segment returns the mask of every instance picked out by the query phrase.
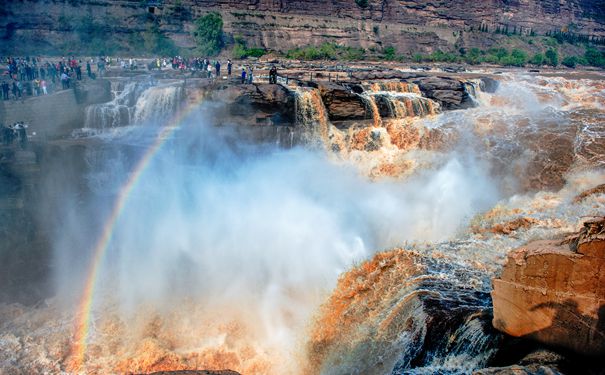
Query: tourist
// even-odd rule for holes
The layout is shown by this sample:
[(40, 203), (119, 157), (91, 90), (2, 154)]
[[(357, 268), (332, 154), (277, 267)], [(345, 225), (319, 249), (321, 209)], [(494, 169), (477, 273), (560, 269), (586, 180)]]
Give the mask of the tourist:
[(10, 89), (9, 84), (7, 81), (4, 81), (2, 84), (3, 101), (4, 100), (9, 100), (9, 93)]
[(22, 85), (20, 81), (17, 80), (13, 82), (13, 93), (16, 101), (18, 98), (22, 98)]
[(82, 78), (82, 76), (81, 65), (78, 63), (75, 68), (75, 69), (77, 80), (81, 80)]
[(15, 124), (13, 128), (17, 133), (19, 137), (20, 143), (21, 148), (24, 149), (27, 147), (27, 143), (28, 139), (27, 140), (26, 126), (23, 122), (19, 122)]
[(90, 78), (92, 78), (91, 72), (92, 73), (91, 69), (91, 65), (89, 60), (87, 60), (86, 64), (87, 76)]
[(47, 88), (47, 84), (45, 80), (43, 78), (40, 82), (40, 86), (42, 90), (43, 95), (48, 95)]
[(63, 90), (64, 89), (69, 89), (69, 75), (64, 71), (61, 75), (61, 80)]
[(207, 78), (212, 78), (212, 65), (209, 63), (207, 67)]
[(246, 83), (246, 73), (247, 75), (245, 67), (242, 67), (241, 78), (241, 83), (244, 84)]
[(249, 65), (247, 74), (248, 78), (248, 83), (251, 84), (253, 83), (253, 70), (251, 65), (250, 67)]
[(2, 136), (4, 145), (9, 145), (12, 143), (14, 135), (14, 130), (8, 125), (3, 125), (2, 128)]
[(34, 95), (36, 96), (40, 96), (41, 90), (40, 81), (39, 79), (35, 79), (33, 82)]
[(277, 84), (277, 69), (274, 64), (270, 69), (269, 74), (269, 83), (272, 84)]
[(217, 59), (215, 66), (216, 73), (216, 77), (219, 78), (220, 76), (220, 71), (221, 65), (219, 61)]
[(231, 77), (232, 71), (232, 61), (229, 59), (227, 63), (227, 73), (228, 77)]

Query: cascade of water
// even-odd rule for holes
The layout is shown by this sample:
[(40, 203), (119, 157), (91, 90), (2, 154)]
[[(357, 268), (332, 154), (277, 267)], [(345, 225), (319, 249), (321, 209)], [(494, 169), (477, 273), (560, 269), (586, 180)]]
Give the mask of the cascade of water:
[(397, 118), (414, 117), (421, 117), (438, 113), (439, 109), (439, 104), (430, 99), (423, 97), (418, 85), (412, 83), (393, 81), (386, 81), (373, 83), (367, 86), (368, 90), (364, 96), (372, 111), (376, 127), (382, 125), (377, 119), (380, 115), (380, 107), (385, 108), (385, 112), (391, 117)]
[(370, 95), (365, 93), (359, 95), (361, 97), (372, 116), (374, 127), (382, 127), (382, 118), (377, 104), (374, 95)]
[(169, 85), (167, 86), (152, 87), (144, 91), (137, 101), (134, 109), (133, 120), (133, 124), (142, 124), (146, 122), (157, 122), (165, 119), (177, 111), (181, 102), (183, 89), (182, 86)]
[(390, 92), (407, 93), (421, 95), (419, 86), (413, 83), (404, 82), (396, 81), (379, 81), (381, 82), (376, 82), (369, 85), (369, 90), (373, 92)]
[(329, 122), (328, 113), (318, 90), (313, 88), (297, 88), (295, 91), (295, 99), (296, 122), (305, 129), (304, 134), (308, 141), (318, 141), (322, 140), (327, 141), (329, 134)]
[(85, 117), (85, 128), (94, 129), (108, 129), (132, 124), (133, 109), (138, 99), (143, 92), (150, 87), (150, 83), (136, 82), (130, 82), (125, 84), (122, 82), (112, 82), (112, 92), (113, 100), (107, 103), (91, 105), (87, 107)]

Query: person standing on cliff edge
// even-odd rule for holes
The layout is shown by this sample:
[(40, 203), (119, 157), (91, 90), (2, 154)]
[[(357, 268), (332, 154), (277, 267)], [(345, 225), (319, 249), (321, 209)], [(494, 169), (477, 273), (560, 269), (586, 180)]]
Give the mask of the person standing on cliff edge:
[(216, 75), (217, 79), (220, 78), (220, 73), (221, 65), (219, 61), (217, 60), (215, 65)]
[(10, 91), (9, 85), (7, 81), (4, 81), (2, 84), (3, 101), (4, 100), (9, 100), (9, 89)]
[(272, 84), (277, 84), (277, 69), (274, 64), (272, 66), (269, 72), (269, 83)]

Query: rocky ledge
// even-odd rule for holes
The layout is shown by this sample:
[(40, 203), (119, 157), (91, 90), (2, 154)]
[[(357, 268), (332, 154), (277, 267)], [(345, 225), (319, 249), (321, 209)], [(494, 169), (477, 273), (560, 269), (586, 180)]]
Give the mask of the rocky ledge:
[[(389, 71), (385, 73), (368, 75), (352, 75), (351, 80), (339, 82), (291, 80), (289, 86), (263, 83), (241, 84), (234, 80), (209, 85), (205, 83), (198, 87), (190, 87), (196, 90), (202, 89), (206, 91), (205, 97), (226, 103), (229, 110), (229, 115), (235, 118), (234, 122), (251, 125), (293, 125), (296, 121), (297, 99), (304, 93), (315, 92), (313, 105), (317, 108), (325, 107), (325, 115), (332, 121), (353, 121), (374, 119), (376, 109), (382, 118), (402, 116), (408, 117), (421, 116), (433, 112), (424, 108), (427, 102), (434, 103), (435, 111), (463, 109), (477, 106), (472, 96), (474, 90), (481, 90), (485, 92), (494, 92), (499, 84), (492, 79), (484, 76), (471, 81), (461, 78), (434, 76), (423, 76), (415, 74)], [(411, 101), (406, 105), (410, 109), (404, 114), (398, 114), (393, 109), (393, 101)], [(397, 88), (409, 86), (416, 89), (415, 95), (407, 99), (395, 96), (403, 93)], [(377, 96), (371, 85), (386, 86), (385, 92)]]
[(493, 280), (493, 289), (492, 293), (494, 313), (493, 325), (497, 329), (511, 336), (530, 339), (552, 347), (570, 350), (578, 354), (596, 357), (605, 355), (605, 218), (599, 218), (584, 223), (582, 230), (576, 234), (564, 239), (547, 241), (535, 241), (511, 252), (500, 278)]

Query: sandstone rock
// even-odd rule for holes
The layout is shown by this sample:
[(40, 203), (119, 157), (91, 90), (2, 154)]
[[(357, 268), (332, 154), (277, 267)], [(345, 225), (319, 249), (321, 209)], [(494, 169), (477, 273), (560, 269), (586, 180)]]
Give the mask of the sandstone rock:
[(565, 362), (566, 358), (559, 354), (548, 350), (538, 350), (529, 354), (522, 359), (515, 365), (500, 367), (493, 367), (479, 370), (474, 372), (473, 375), (538, 375), (555, 375), (562, 374), (561, 369), (561, 364)]
[(236, 116), (261, 119), (268, 119), (275, 123), (281, 123), (292, 122), (294, 111), (294, 98), (291, 92), (280, 85), (257, 83), (259, 84), (235, 85), (228, 85), (212, 93), (212, 98), (226, 103), (232, 116)]
[(441, 104), (441, 108), (448, 110), (470, 108), (476, 106), (466, 91), (462, 82), (456, 79), (440, 77), (425, 77), (413, 80), (419, 87), (424, 96), (434, 100)]
[(511, 252), (500, 278), (494, 279), (492, 295), (494, 310), (494, 328), (513, 336), (528, 338), (552, 346), (566, 348), (585, 355), (597, 356), (605, 354), (605, 242), (589, 240), (578, 244), (578, 253), (573, 252), (563, 241), (536, 241)]
[(349, 89), (349, 88), (339, 84), (327, 82), (322, 82), (317, 85), (324, 103), (329, 114), (330, 120), (345, 120), (364, 119), (368, 117), (366, 106), (362, 98)]

